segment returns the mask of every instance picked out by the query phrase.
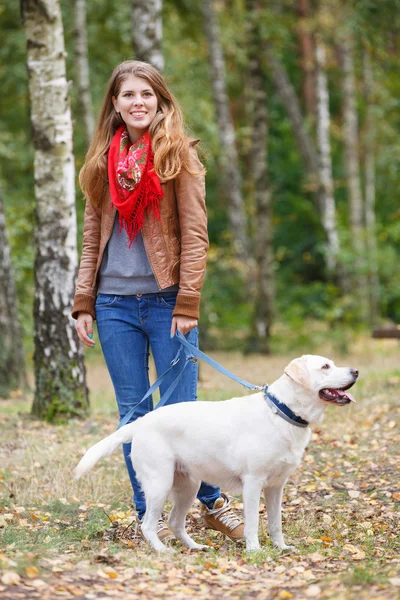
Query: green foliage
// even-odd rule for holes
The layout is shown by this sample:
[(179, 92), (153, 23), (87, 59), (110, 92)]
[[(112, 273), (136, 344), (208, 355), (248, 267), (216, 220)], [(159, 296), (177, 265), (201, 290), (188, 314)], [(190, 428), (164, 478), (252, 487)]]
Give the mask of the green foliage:
[[(400, 318), (400, 284), (394, 275), (398, 263), (400, 234), (398, 201), (400, 146), (400, 77), (398, 71), (398, 49), (399, 0), (353, 0), (349, 3), (338, 0), (330, 0), (328, 14), (323, 21), (313, 16), (308, 23), (313, 31), (318, 30), (328, 41), (328, 75), (330, 87), (331, 137), (338, 219), (343, 246), (342, 258), (350, 274), (353, 260), (351, 245), (342, 133), (342, 74), (334, 44), (334, 31), (344, 25), (342, 18), (345, 9), (347, 26), (352, 29), (356, 40), (355, 57), (358, 99), (361, 159), (364, 159), (365, 95), (363, 90), (362, 51), (365, 47), (371, 54), (374, 80), (373, 98), (376, 127), (376, 210), (380, 276), (381, 309), (383, 318), (398, 322)], [(219, 145), (208, 60), (199, 0), (165, 0), (163, 10), (163, 45), (166, 79), (183, 107), (189, 129), (200, 141), (207, 154), (207, 198), (211, 247), (202, 305), (204, 343), (240, 347), (248, 334), (252, 310), (252, 290), (248, 289), (243, 266), (237, 265), (230, 254), (231, 235), (228, 231), (227, 200), (218, 171)], [(268, 166), (274, 209), (273, 217), (276, 278), (276, 321), (274, 348), (280, 348), (280, 322), (296, 331), (296, 338), (306, 344), (311, 335), (308, 322), (324, 323), (335, 337), (337, 328), (353, 327), (358, 318), (351, 291), (342, 295), (325, 273), (323, 249), (324, 236), (314, 199), (307, 185), (306, 170), (282, 103), (268, 76), (268, 66), (265, 62), (269, 119)], [(4, 191), (7, 223), (22, 319), (28, 350), (32, 349), (34, 182), (24, 35), (20, 20), (18, 3), (5, 0), (0, 8), (1, 21), (0, 74), (3, 84), (0, 99), (0, 176)], [(253, 206), (248, 178), (249, 152), (251, 145), (248, 110), (246, 28), (249, 18), (243, 0), (216, 3), (227, 70), (227, 85), (236, 129), (250, 233), (254, 231)], [(108, 78), (117, 63), (132, 56), (130, 3), (116, 4), (110, 0), (93, 0), (87, 3), (91, 88), (94, 113), (98, 112)], [(259, 16), (263, 39), (272, 41), (300, 98), (303, 77), (299, 59), (298, 19), (291, 3), (264, 7)], [(83, 163), (87, 145), (77, 90), (73, 32), (74, 12), (70, 2), (62, 0), (67, 57), (67, 74), (71, 84), (71, 100), (74, 123), (74, 144), (77, 173)], [(81, 244), (83, 208), (82, 196), (77, 185), (78, 237)], [(313, 137), (315, 124), (311, 119), (306, 125)]]

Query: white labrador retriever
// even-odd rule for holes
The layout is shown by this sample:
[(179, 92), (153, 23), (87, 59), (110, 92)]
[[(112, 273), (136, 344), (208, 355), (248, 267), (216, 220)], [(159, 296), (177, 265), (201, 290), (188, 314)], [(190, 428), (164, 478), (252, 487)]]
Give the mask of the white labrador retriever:
[(142, 527), (143, 535), (156, 551), (169, 550), (157, 537), (157, 523), (168, 496), (173, 504), (168, 523), (175, 536), (190, 549), (208, 548), (196, 543), (185, 531), (185, 520), (202, 480), (235, 492), (242, 492), (244, 508), (246, 551), (254, 551), (260, 548), (258, 534), (260, 494), (263, 490), (267, 509), (269, 532), (273, 542), (280, 549), (287, 549), (282, 532), (281, 503), (284, 484), (299, 465), (311, 435), (309, 424), (320, 422), (328, 402), (341, 406), (356, 400), (346, 391), (357, 381), (358, 371), (348, 367), (339, 368), (330, 360), (320, 356), (306, 355), (292, 361), (286, 368), (284, 374), (264, 391), (243, 397), (217, 402), (197, 402), (181, 403), (163, 407), (123, 427), (88, 450), (75, 469), (75, 477), (79, 478), (89, 471), (102, 457), (112, 454), (120, 444), (132, 442), (132, 463), (145, 493), (147, 507)]

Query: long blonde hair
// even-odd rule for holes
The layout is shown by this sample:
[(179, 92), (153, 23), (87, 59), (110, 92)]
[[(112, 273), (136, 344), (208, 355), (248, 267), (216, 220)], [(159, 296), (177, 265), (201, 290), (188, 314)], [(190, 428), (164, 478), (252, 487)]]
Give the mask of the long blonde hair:
[(195, 175), (203, 174), (205, 170), (199, 171), (193, 171), (189, 165), (189, 139), (186, 134), (184, 121), (181, 109), (176, 99), (168, 88), (163, 77), (152, 65), (141, 61), (129, 60), (123, 62), (116, 67), (111, 75), (93, 138), (90, 145), (82, 168), (79, 175), (79, 180), (82, 191), (94, 206), (99, 207), (108, 193), (107, 155), (111, 141), (116, 131), (123, 123), (122, 119), (116, 112), (113, 105), (112, 98), (118, 96), (123, 82), (129, 74), (145, 79), (152, 87), (156, 95), (158, 103), (157, 113), (149, 128), (154, 156), (154, 168), (161, 181), (167, 181), (176, 177), (183, 167)]

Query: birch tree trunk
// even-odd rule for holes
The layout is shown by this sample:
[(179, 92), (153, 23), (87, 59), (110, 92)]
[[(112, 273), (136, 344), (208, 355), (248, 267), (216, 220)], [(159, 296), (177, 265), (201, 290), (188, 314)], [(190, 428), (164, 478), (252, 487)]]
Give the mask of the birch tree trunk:
[(162, 40), (162, 0), (131, 0), (132, 30), (133, 49), (135, 59), (147, 62), (151, 64), (161, 72), (164, 70), (164, 59), (161, 48)]
[(360, 167), (358, 143), (358, 120), (356, 104), (356, 93), (355, 78), (352, 51), (352, 41), (350, 35), (346, 33), (341, 36), (340, 50), (343, 76), (343, 133), (348, 193), (349, 200), (351, 233), (354, 257), (353, 292), (357, 300), (361, 319), (365, 321), (367, 314), (367, 301), (368, 295), (365, 262), (365, 253), (363, 215), (363, 201), (362, 197)]
[(86, 136), (88, 141), (93, 137), (94, 125), (93, 106), (91, 94), (89, 72), (88, 49), (87, 29), (86, 8), (86, 0), (75, 0), (75, 42), (76, 68), (78, 85), (79, 97), (86, 132)]
[(84, 414), (88, 407), (88, 391), (86, 385), (83, 355), (75, 330), (69, 317), (74, 293), (77, 268), (74, 162), (72, 150), (72, 126), (65, 67), (64, 37), (59, 0), (21, 0), (21, 8), (27, 44), (27, 61), (31, 107), (31, 121), (35, 154), (34, 164), (36, 208), (35, 248), (35, 297), (34, 301), (35, 345), (34, 359), (36, 380), (36, 388), (32, 412), (41, 418), (49, 420)]
[(317, 136), (319, 159), (319, 178), (323, 192), (324, 202), (322, 219), (324, 228), (327, 235), (327, 251), (326, 261), (328, 268), (331, 272), (335, 271), (337, 266), (337, 257), (339, 250), (339, 239), (336, 222), (336, 212), (333, 183), (332, 170), (332, 164), (330, 140), (330, 122), (329, 95), (327, 79), (325, 68), (325, 48), (321, 40), (317, 36), (316, 43), (316, 60), (317, 68), (316, 85), (317, 107)]
[(269, 184), (267, 152), (268, 136), (268, 106), (265, 88), (265, 76), (262, 65), (262, 41), (258, 24), (259, 20), (258, 16), (261, 3), (256, 0), (247, 0), (247, 11), (249, 16), (248, 29), (248, 55), (249, 59), (248, 72), (250, 94), (249, 111), (252, 126), (251, 171), (250, 177), (254, 187), (255, 212), (254, 217), (254, 248), (256, 287), (256, 295), (249, 342), (247, 346), (252, 352), (265, 353), (270, 353), (270, 346), (271, 326), (273, 321), (275, 288), (272, 213), (272, 198)]
[[(308, 173), (308, 181), (307, 186), (316, 196), (322, 224), (325, 233), (326, 243), (325, 257), (329, 273), (336, 275), (341, 286), (343, 278), (342, 269), (339, 263), (335, 274), (336, 256), (338, 249), (338, 235), (335, 221), (327, 211), (327, 207), (331, 210), (333, 202), (333, 215), (334, 213), (333, 185), (329, 185), (329, 177), (323, 178), (321, 166), (319, 149), (316, 148), (313, 140), (307, 132), (297, 95), (290, 81), (284, 66), (276, 56), (270, 43), (264, 44), (264, 49), (270, 68), (270, 74), (284, 106), (292, 127), (301, 154), (305, 163)], [(329, 121), (327, 134), (329, 135)]]
[(297, 14), (299, 18), (298, 25), (298, 33), (301, 56), (301, 63), (303, 74), (302, 88), (304, 104), (307, 116), (314, 117), (316, 109), (315, 88), (315, 72), (314, 47), (310, 24), (311, 11), (310, 0), (297, 0)]
[(364, 99), (366, 107), (365, 126), (365, 163), (364, 167), (365, 173), (365, 208), (366, 240), (368, 267), (369, 292), (370, 296), (369, 311), (370, 322), (371, 326), (376, 326), (380, 313), (379, 307), (380, 299), (380, 293), (376, 228), (375, 205), (375, 121), (373, 111), (373, 76), (370, 58), (367, 50), (365, 49), (363, 55), (364, 89)]
[(242, 182), (236, 145), (236, 139), (232, 117), (230, 112), (229, 103), (226, 87), (226, 80), (224, 59), (220, 39), (220, 31), (212, 0), (201, 0), (204, 28), (208, 46), (208, 52), (211, 71), (213, 93), (220, 139), (221, 155), (222, 184), (229, 200), (229, 219), (234, 253), (239, 259), (246, 260), (249, 255), (249, 246), (245, 211), (242, 193)]
[(297, 95), (290, 81), (284, 66), (276, 56), (272, 47), (270, 44), (265, 44), (264, 47), (270, 70), (271, 77), (278, 92), (292, 126), (293, 131), (301, 154), (305, 163), (308, 173), (308, 187), (317, 194), (318, 203), (321, 215), (323, 215), (325, 203), (322, 188), (320, 182), (319, 160), (317, 151), (314, 143), (307, 131), (304, 124), (304, 120)]
[(27, 383), (23, 347), (23, 339), (18, 312), (18, 305), (15, 284), (12, 270), (9, 246), (6, 231), (5, 215), (2, 194), (0, 188), (0, 341), (0, 396), (6, 399), (11, 391), (25, 387)]

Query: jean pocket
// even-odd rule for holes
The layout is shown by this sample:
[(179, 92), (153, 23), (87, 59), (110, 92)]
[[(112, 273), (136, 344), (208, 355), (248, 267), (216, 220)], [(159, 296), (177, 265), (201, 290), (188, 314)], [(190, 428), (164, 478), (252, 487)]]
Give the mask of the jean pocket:
[(99, 293), (96, 299), (95, 309), (96, 308), (97, 309), (103, 307), (107, 307), (111, 306), (116, 302), (119, 297), (120, 296)]
[(175, 293), (176, 294), (166, 295), (161, 295), (159, 296), (161, 305), (165, 306), (171, 309), (174, 309), (176, 304), (177, 294)]

